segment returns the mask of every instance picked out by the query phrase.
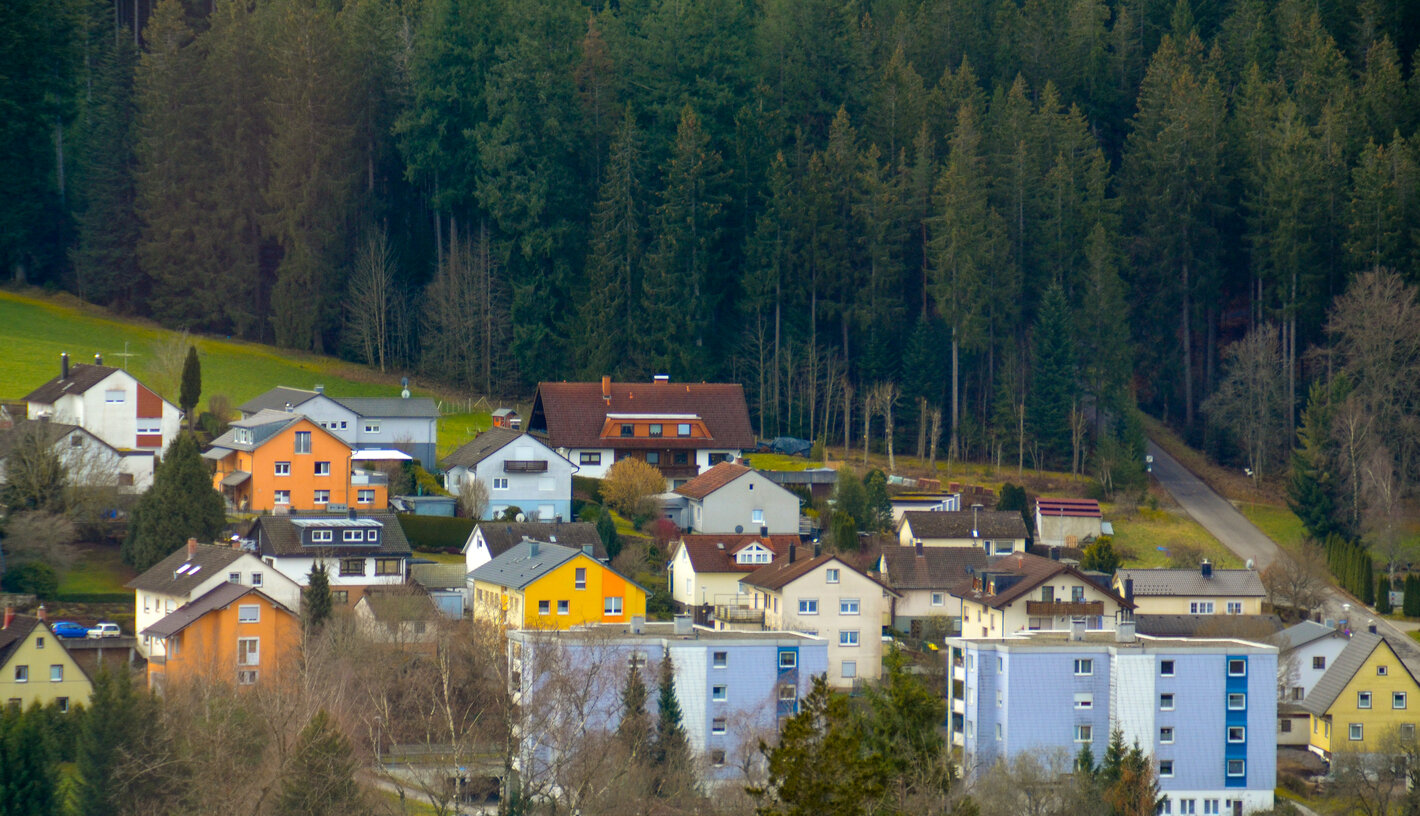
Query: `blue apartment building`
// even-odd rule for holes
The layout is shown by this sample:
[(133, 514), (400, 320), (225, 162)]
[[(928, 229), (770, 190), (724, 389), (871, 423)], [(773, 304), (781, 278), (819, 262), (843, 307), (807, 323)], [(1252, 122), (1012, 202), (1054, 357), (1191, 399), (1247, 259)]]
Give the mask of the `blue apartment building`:
[(1113, 730), (1120, 729), (1127, 745), (1137, 743), (1154, 758), (1166, 814), (1244, 814), (1273, 808), (1276, 775), (1277, 647), (1240, 640), (1159, 638), (1135, 635), (1131, 621), (1116, 632), (1042, 631), (995, 639), (948, 638), (947, 725), (967, 777), (987, 772), (999, 761), (1010, 761), (1022, 753), (1064, 750), (1074, 754), (1087, 744), (1097, 759), (1103, 756)]
[(577, 751), (597, 750), (597, 739), (587, 739), (587, 734), (613, 735), (622, 715), (622, 693), (632, 669), (639, 670), (647, 690), (647, 710), (653, 721), (656, 715), (658, 673), (661, 661), (669, 654), (674, 668), (674, 685), (690, 747), (700, 761), (700, 777), (708, 783), (743, 783), (756, 758), (760, 738), (773, 742), (783, 718), (798, 712), (799, 701), (808, 694), (813, 677), (828, 672), (828, 643), (822, 638), (790, 632), (714, 630), (693, 625), (687, 615), (673, 622), (594, 625), (563, 631), (510, 631), (508, 639), (510, 689), (521, 714), (522, 745), (517, 760), (519, 773), (545, 787), (563, 785), (562, 771), (586, 767), (589, 758), (575, 756)]

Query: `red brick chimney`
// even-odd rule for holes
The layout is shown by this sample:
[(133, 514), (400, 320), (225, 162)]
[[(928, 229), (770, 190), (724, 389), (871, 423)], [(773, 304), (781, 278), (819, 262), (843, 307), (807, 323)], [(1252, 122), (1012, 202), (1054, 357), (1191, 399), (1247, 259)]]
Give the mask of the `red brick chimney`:
[(47, 621), (47, 611), (42, 603), (37, 609), (36, 616), (39, 621), (43, 622)]
[(15, 613), (13, 607), (7, 606), (4, 608), (3, 621), (3, 626), (0, 626), (0, 629), (8, 629), (14, 619)]
[(194, 560), (197, 553), (197, 538), (189, 538), (187, 544), (187, 560), (190, 561)]

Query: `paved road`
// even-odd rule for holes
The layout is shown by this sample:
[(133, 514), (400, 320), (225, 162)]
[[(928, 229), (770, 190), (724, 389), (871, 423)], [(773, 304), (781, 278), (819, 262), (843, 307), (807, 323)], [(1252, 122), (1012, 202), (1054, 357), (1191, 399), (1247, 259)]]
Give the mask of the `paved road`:
[[(1282, 552), (1277, 544), (1254, 525), (1228, 501), (1216, 493), (1185, 467), (1153, 442), (1149, 440), (1146, 451), (1153, 457), (1152, 475), (1196, 521), (1211, 533), (1226, 547), (1243, 560), (1252, 559), (1260, 571)], [(1350, 596), (1331, 586), (1324, 615), (1327, 619), (1339, 620), (1349, 616), (1343, 605), (1350, 604), (1349, 621), (1353, 631), (1362, 631), (1374, 620), (1378, 632), (1389, 639), (1413, 671), (1420, 667), (1420, 647), (1391, 622), (1377, 616)]]

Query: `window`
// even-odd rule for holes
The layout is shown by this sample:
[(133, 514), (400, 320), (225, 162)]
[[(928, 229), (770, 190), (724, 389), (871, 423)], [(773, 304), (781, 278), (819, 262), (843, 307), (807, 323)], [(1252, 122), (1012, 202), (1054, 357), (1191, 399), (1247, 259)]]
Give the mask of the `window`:
[(570, 614), (570, 602), (567, 600), (557, 600), (557, 615), (566, 615)]
[(855, 647), (859, 645), (859, 632), (856, 630), (845, 630), (840, 632), (840, 646), (847, 647)]
[(545, 616), (550, 614), (550, 601), (546, 600), (542, 600), (538, 602), (538, 614)]
[(1378, 665), (1376, 671), (1377, 676), (1388, 676), (1388, 666), (1384, 665)]
[(1159, 707), (1161, 710), (1168, 711), (1174, 710), (1175, 704), (1174, 695), (1171, 693), (1165, 693), (1159, 695)]
[(372, 489), (359, 489), (357, 492), (357, 504), (372, 504), (375, 499), (375, 491)]
[(260, 621), (260, 606), (256, 604), (243, 604), (239, 605), (238, 618), (238, 623), (256, 623)]
[(1205, 816), (1211, 814), (1215, 816), (1219, 813), (1219, 800), (1215, 799), (1208, 799), (1203, 800), (1204, 806), (1204, 811)]
[(691, 435), (691, 425), (688, 423), (679, 423), (677, 426), (677, 435), (681, 437), (687, 437)]
[(712, 688), (712, 701), (727, 701), (727, 685), (714, 685)]
[(587, 585), (587, 573), (586, 568), (579, 567), (574, 569), (574, 581), (575, 589), (581, 590), (585, 590)]
[(675, 465), (689, 465), (689, 456), (687, 451), (678, 451), (673, 453), (673, 461)]
[(136, 427), (136, 434), (144, 436), (160, 436), (162, 432), (160, 421), (154, 420), (138, 420)]
[(631, 668), (639, 670), (644, 668), (647, 664), (647, 654), (643, 651), (634, 651), (630, 656), (628, 661)]
[(1159, 765), (1159, 777), (1173, 777), (1173, 760), (1160, 760)]
[(659, 465), (660, 461), (660, 452), (651, 451), (646, 453), (646, 463), (653, 465)]
[(230, 583), (241, 584), (241, 572), (231, 572), (228, 576), (228, 582)]
[(126, 392), (120, 389), (110, 389), (105, 391), (105, 399), (106, 403), (121, 403), (125, 402)]
[(311, 451), (311, 432), (307, 431), (296, 431), (295, 436), (294, 453), (299, 454), (309, 454)]
[(327, 489), (319, 489), (314, 491), (313, 499), (315, 504), (328, 504), (329, 502), (330, 491)]
[(1415, 723), (1401, 723), (1399, 733), (1400, 739), (1407, 742), (1414, 741), (1415, 737)]
[(1315, 670), (1324, 670), (1326, 667), (1326, 656), (1314, 656), (1312, 660), (1312, 668)]
[(349, 592), (346, 590), (331, 590), (332, 600), (333, 604), (347, 605)]
[(258, 674), (257, 670), (238, 670), (238, 681), (239, 685), (252, 685), (257, 682)]
[(931, 606), (943, 606), (945, 602), (945, 593), (939, 592), (933, 592), (931, 595)]
[(715, 749), (710, 752), (710, 760), (712, 765), (716, 767), (724, 766), (726, 754), (724, 750), (720, 749)]
[(840, 615), (860, 615), (860, 603), (858, 599), (840, 599)]
[(311, 533), (311, 540), (316, 543), (325, 542), (331, 542), (333, 539), (333, 531), (329, 530), (313, 530)]
[(1392, 692), (1392, 709), (1407, 709), (1407, 692)]
[(1245, 741), (1245, 727), (1241, 726), (1229, 726), (1227, 730), (1227, 741), (1230, 743), (1241, 743)]
[(279, 476), (290, 476), (291, 472), (291, 463), (288, 461), (277, 461), (274, 466), (274, 475)]
[(621, 437), (632, 437), (634, 434), (634, 426), (629, 424), (621, 424), (619, 428), (619, 433)]
[(726, 718), (720, 717), (712, 719), (711, 732), (713, 734), (726, 734)]
[(50, 682), (63, 682), (64, 676), (64, 669), (63, 665), (57, 664), (52, 664), (50, 667)]
[(1077, 743), (1087, 743), (1092, 742), (1092, 725), (1076, 725), (1074, 728), (1074, 741)]
[(1093, 706), (1093, 695), (1090, 693), (1076, 693), (1074, 696), (1074, 708), (1077, 710), (1090, 710)]
[(1190, 816), (1195, 813), (1195, 800), (1190, 798), (1191, 799), (1179, 799), (1179, 813), (1185, 816)]
[(276, 490), (274, 493), (274, 503), (278, 505), (290, 505), (290, 490)]
[(1160, 676), (1171, 677), (1175, 675), (1175, 661), (1171, 660), (1162, 660), (1160, 663)]
[(331, 472), (330, 461), (319, 461), (315, 463), (314, 476), (329, 476)]
[(1372, 708), (1372, 693), (1368, 691), (1359, 691), (1357, 694), (1357, 700), (1356, 707), (1359, 709), (1368, 709)]
[(377, 421), (372, 421), (366, 420), (363, 427), (364, 433), (371, 434), (378, 434), (381, 430), (381, 423)]
[(797, 653), (792, 651), (780, 651), (778, 655), (778, 665), (780, 669), (792, 669), (797, 667)]
[(792, 684), (781, 684), (778, 688), (778, 699), (781, 701), (793, 701), (797, 699), (797, 687)]
[(375, 560), (375, 575), (380, 576), (397, 576), (401, 575), (401, 559), (395, 558), (381, 558)]
[(1214, 601), (1195, 601), (1190, 603), (1190, 614), (1213, 614), (1214, 610)]
[(601, 465), (601, 452), (581, 452), (579, 455), (579, 464), (584, 465)]
[(1226, 767), (1227, 776), (1232, 777), (1240, 777), (1245, 775), (1245, 760), (1241, 759), (1228, 759)]
[(1364, 738), (1364, 727), (1362, 723), (1350, 723), (1348, 727), (1348, 739), (1352, 741), (1362, 741)]
[(346, 542), (363, 542), (365, 539), (364, 530), (359, 528), (347, 529), (343, 531), (343, 540)]
[(239, 638), (237, 654), (239, 666), (254, 666), (259, 665), (259, 638)]
[(1226, 603), (1226, 608), (1227, 614), (1234, 615), (1240, 615), (1243, 611), (1243, 606), (1242, 602), (1234, 601), (1230, 601)]
[(259, 587), (263, 586), (264, 580), (264, 575), (260, 572), (253, 572), (251, 575), (251, 586), (255, 587)]
[(1228, 675), (1232, 677), (1246, 676), (1246, 661), (1243, 659), (1228, 659)]
[(1227, 700), (1229, 710), (1242, 710), (1246, 708), (1246, 695), (1243, 693), (1229, 693)]
[(1092, 675), (1093, 671), (1093, 659), (1074, 659), (1074, 674), (1078, 676), (1083, 676)]
[(35, 648), (39, 650), (44, 649), (45, 645), (45, 641), (43, 637), (36, 637), (35, 642)]
[(507, 490), (509, 487), (509, 479), (505, 477), (495, 477), (493, 480), (493, 489), (498, 490)]
[(346, 558), (340, 560), (340, 575), (344, 577), (361, 576), (365, 576), (365, 559), (361, 558)]
[(800, 599), (799, 604), (799, 614), (804, 615), (818, 615), (818, 603), (817, 599)]
[(1280, 722), (1280, 732), (1285, 733), (1290, 733), (1292, 730), (1292, 723), (1291, 719), (1282, 719)]
[(1161, 727), (1159, 733), (1159, 742), (1162, 744), (1173, 744), (1175, 737), (1174, 727)]
[(623, 598), (620, 596), (611, 596), (604, 599), (604, 615), (609, 616), (619, 616), (623, 614)]
[(67, 713), (69, 710), (69, 697), (59, 697), (55, 699), (59, 709), (63, 713)]
[(716, 651), (712, 653), (712, 668), (722, 669), (727, 667), (728, 659), (728, 653), (724, 651)]
[(1085, 601), (1085, 588), (1082, 586), (1073, 586), (1071, 589), (1071, 601), (1074, 603), (1080, 603)]
[(662, 431), (663, 427), (662, 424), (653, 424), (655, 423), (649, 425), (648, 435), (654, 438), (658, 438), (662, 436)]
[(839, 583), (840, 579), (840, 571), (836, 568), (829, 568), (825, 570), (825, 575), (826, 583), (833, 584)]
[(764, 523), (764, 511), (761, 509), (754, 509), (752, 512), (752, 524), (761, 525)]

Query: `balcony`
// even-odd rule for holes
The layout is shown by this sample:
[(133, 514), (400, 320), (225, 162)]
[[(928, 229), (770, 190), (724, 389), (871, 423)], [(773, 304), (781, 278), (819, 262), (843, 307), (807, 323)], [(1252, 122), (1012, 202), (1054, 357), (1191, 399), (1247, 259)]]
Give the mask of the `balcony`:
[(384, 474), (375, 472), (369, 472), (357, 471), (351, 474), (351, 486), (376, 486), (387, 485), (388, 479)]
[(964, 717), (965, 709), (965, 701), (958, 697), (954, 697), (951, 701), (951, 710), (954, 714), (963, 715)]
[(699, 475), (699, 467), (693, 464), (683, 465), (662, 464), (655, 466), (665, 478), (672, 479), (693, 478)]
[(959, 662), (955, 662), (952, 668), (952, 680), (958, 682), (964, 682), (966, 678), (966, 674), (964, 666)]
[(1039, 601), (1026, 601), (1026, 615), (1040, 617), (1064, 617), (1101, 616), (1105, 613), (1103, 601), (1087, 602)]
[(545, 460), (504, 460), (504, 473), (545, 473), (548, 469), (548, 462)]
[(749, 625), (764, 626), (765, 609), (755, 607), (746, 599), (734, 601), (717, 602), (714, 607), (714, 619), (725, 624)]

